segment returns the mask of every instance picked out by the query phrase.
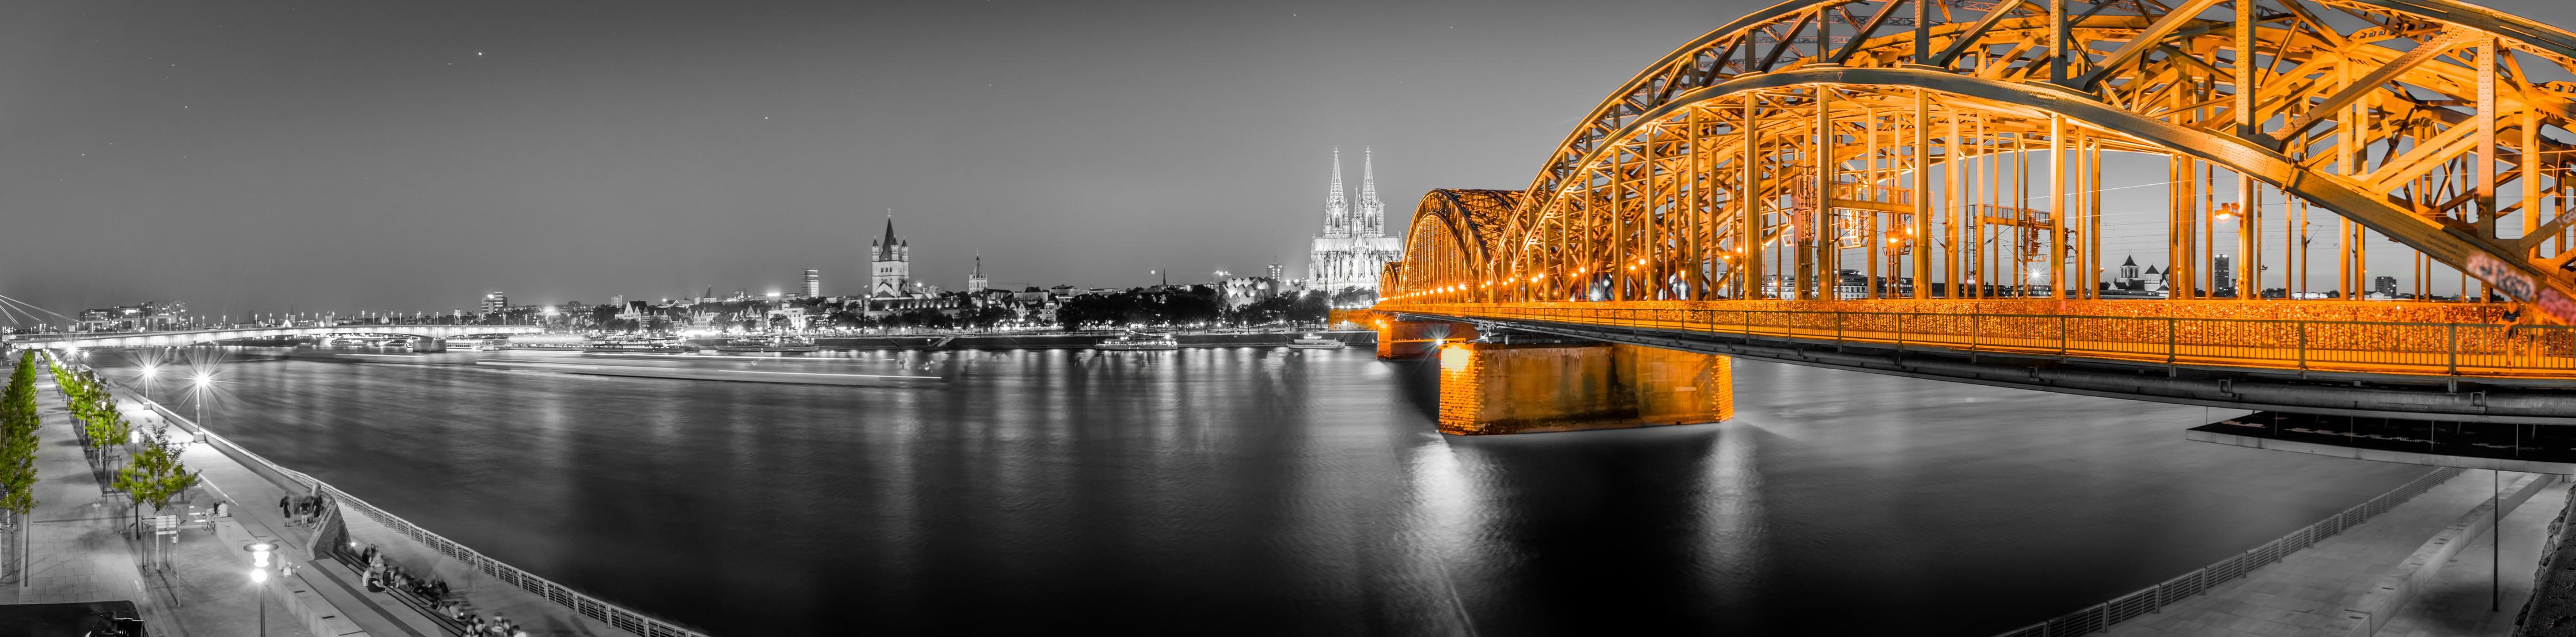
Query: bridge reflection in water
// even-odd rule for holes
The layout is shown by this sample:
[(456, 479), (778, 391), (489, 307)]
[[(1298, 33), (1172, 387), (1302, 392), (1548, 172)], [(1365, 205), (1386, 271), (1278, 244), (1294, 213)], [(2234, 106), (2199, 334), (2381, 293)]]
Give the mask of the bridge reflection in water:
[[(1503, 340), (1536, 335), (2065, 392), (2317, 414), (2576, 425), (2576, 236), (2576, 179), (2576, 33), (2454, 0), (2396, 3), (2311, 0), (2193, 0), (2177, 3), (1792, 0), (1754, 13), (1689, 42), (1637, 74), (1580, 121), (1524, 190), (1435, 190), (1423, 196), (1408, 230), (1406, 257), (1381, 273), (1382, 354), (1405, 357), (1436, 347), (1477, 387), (1529, 387), (1532, 374), (1585, 397), (1605, 389), (1641, 404), (1671, 397), (1617, 366), (1512, 367), (1521, 378), (1498, 385), (1473, 378)], [(2330, 290), (2346, 296), (2372, 288), (2371, 234), (2396, 243), (2418, 297), (2456, 271), (2466, 303), (2283, 300)], [(2107, 300), (2105, 237), (2162, 242), (2171, 292), (2161, 299)], [(2148, 224), (2106, 222), (2105, 154), (2152, 157), (2165, 168), (2161, 191), (2132, 191)], [(1443, 403), (1461, 422), (1498, 422), (1546, 399), (1485, 395)], [(1548, 416), (1645, 425), (1590, 398)], [(2312, 280), (2328, 259), (2333, 284), (2310, 290)]]

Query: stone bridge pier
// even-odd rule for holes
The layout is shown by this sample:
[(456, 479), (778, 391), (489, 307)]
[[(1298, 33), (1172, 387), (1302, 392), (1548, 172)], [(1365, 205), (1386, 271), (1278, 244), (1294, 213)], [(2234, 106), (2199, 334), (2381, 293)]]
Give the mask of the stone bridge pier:
[(1623, 428), (1719, 422), (1732, 417), (1731, 358), (1724, 356), (1599, 342), (1513, 343), (1457, 342), (1440, 346), (1438, 430), (1450, 435), (1480, 435)]

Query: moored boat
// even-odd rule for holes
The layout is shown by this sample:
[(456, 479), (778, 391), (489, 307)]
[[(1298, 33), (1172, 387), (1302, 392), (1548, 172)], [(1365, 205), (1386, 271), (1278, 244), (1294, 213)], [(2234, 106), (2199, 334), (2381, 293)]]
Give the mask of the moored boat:
[(1110, 338), (1094, 345), (1093, 349), (1105, 351), (1166, 351), (1179, 349), (1178, 340), (1169, 334), (1132, 333), (1128, 335)]
[(1291, 341), (1289, 347), (1299, 349), (1338, 349), (1348, 346), (1340, 340), (1320, 337), (1319, 335), (1310, 333)]
[(694, 353), (700, 348), (677, 336), (643, 335), (618, 335), (591, 339), (584, 351), (604, 353)]
[(495, 338), (487, 342), (488, 349), (529, 350), (578, 350), (588, 348), (591, 339), (575, 334), (551, 333), (553, 334), (528, 334), (506, 335)]
[(802, 353), (819, 351), (819, 347), (813, 340), (796, 336), (776, 335), (774, 336), (760, 336), (730, 339), (714, 347), (719, 352), (765, 353)]

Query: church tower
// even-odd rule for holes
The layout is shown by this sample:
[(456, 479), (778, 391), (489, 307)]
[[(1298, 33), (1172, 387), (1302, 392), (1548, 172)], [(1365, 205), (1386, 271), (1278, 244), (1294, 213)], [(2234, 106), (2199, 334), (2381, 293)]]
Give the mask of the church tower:
[(972, 273), (967, 281), (966, 291), (971, 294), (985, 291), (989, 286), (989, 281), (981, 271), (980, 250), (974, 257)]
[(1367, 237), (1377, 237), (1384, 236), (1384, 204), (1379, 198), (1374, 185), (1373, 162), (1373, 150), (1364, 147), (1363, 187), (1357, 205), (1357, 214), (1360, 226), (1356, 236)]
[(893, 228), (891, 211), (889, 209), (883, 236), (871, 241), (872, 269), (870, 295), (881, 297), (905, 296), (910, 293), (908, 242), (896, 235)]
[(1326, 204), (1326, 222), (1323, 237), (1352, 237), (1352, 220), (1337, 147), (1333, 152), (1332, 173)]

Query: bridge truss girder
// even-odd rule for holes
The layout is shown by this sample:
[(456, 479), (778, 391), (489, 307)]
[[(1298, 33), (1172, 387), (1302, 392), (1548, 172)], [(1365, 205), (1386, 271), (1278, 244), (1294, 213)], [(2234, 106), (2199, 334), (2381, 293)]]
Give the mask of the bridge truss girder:
[[(2003, 226), (2043, 237), (2050, 281), (2082, 285), (2098, 274), (2098, 194), (2088, 154), (2117, 149), (2172, 155), (2181, 174), (2216, 165), (2239, 175), (2238, 197), (2249, 200), (2260, 182), (2356, 222), (2530, 301), (2576, 293), (2569, 248), (2570, 124), (2576, 105), (2576, 78), (2576, 35), (2456, 1), (2253, 0), (2239, 3), (1998, 2), (1900, 0), (1896, 2), (1802, 1), (1773, 6), (1702, 37), (1641, 72), (1570, 134), (1504, 220), (1455, 220), (1492, 225), (1448, 233), (1481, 242), (1477, 250), (1410, 250), (1389, 295), (1449, 301), (1762, 297), (1763, 249), (1795, 249), (1799, 296), (1832, 295), (1833, 249), (1820, 246), (1828, 228), (1865, 233), (1869, 267), (1929, 281), (1936, 255), (1963, 275), (1988, 273), (1956, 255), (1990, 215), (1961, 211), (1960, 184), (1930, 185), (1927, 168), (2035, 148), (2061, 158), (2043, 190), (2046, 210), (2014, 205)], [(2189, 201), (2176, 201), (2170, 233), (2186, 258), (2197, 219)], [(2256, 243), (2249, 224), (2240, 224), (2240, 245)], [(1429, 197), (1420, 216), (1443, 218)], [(1858, 34), (1836, 37), (1838, 23)]]

